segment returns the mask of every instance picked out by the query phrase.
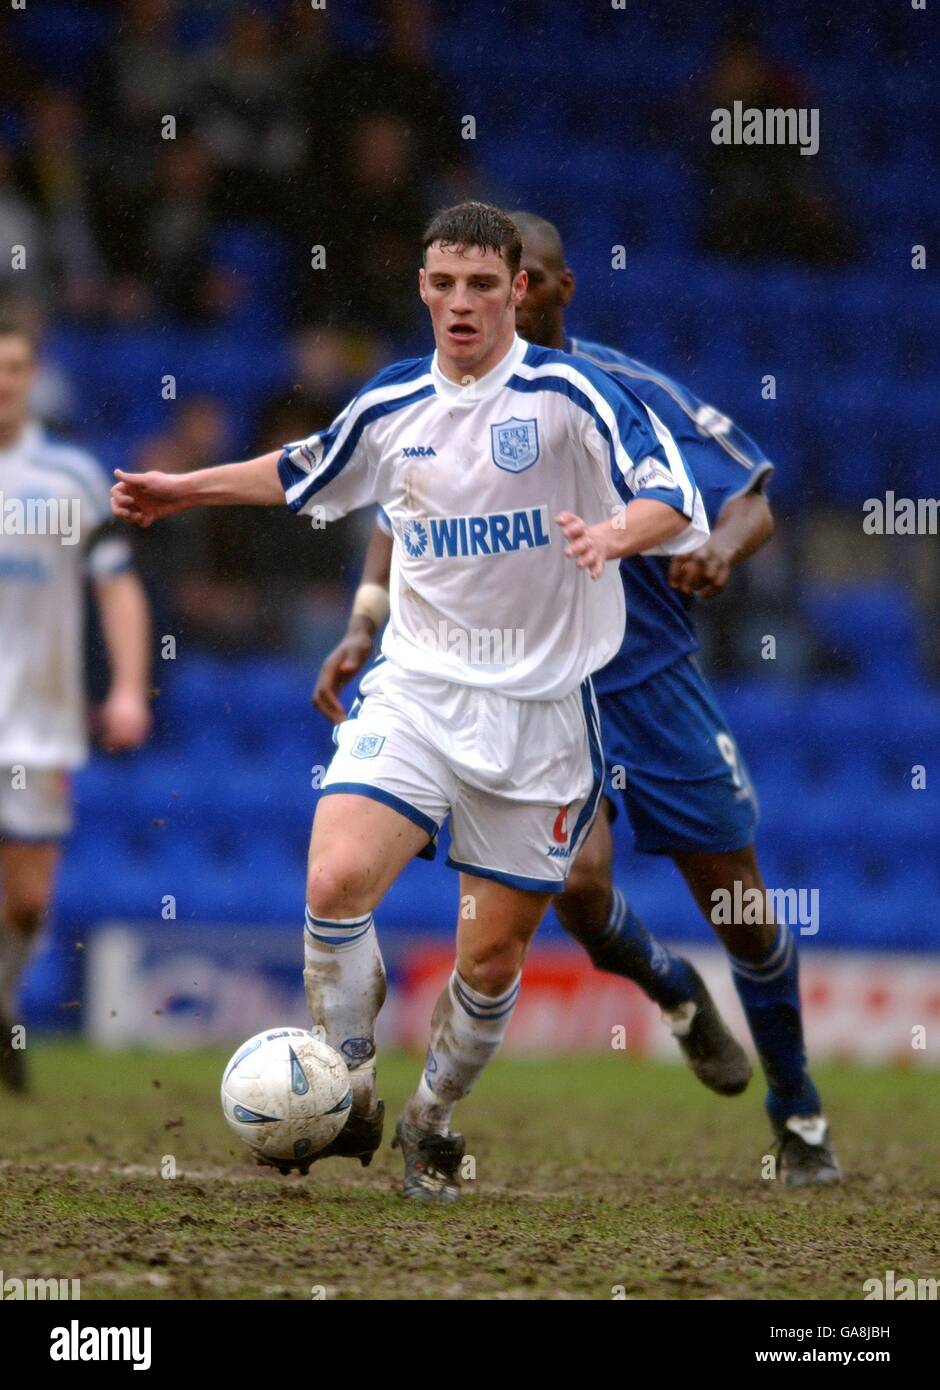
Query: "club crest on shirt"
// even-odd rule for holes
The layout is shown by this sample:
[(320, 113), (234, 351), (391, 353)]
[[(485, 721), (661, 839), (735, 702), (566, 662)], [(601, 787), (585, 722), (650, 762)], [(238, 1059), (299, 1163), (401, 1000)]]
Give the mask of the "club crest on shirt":
[(358, 736), (351, 749), (351, 755), (356, 758), (365, 759), (375, 757), (381, 749), (385, 740), (384, 736), (370, 734)]
[(536, 419), (522, 420), (512, 417), (506, 421), (491, 425), (491, 444), (494, 463), (499, 467), (509, 472), (518, 473), (530, 467), (537, 461), (539, 454), (538, 427)]

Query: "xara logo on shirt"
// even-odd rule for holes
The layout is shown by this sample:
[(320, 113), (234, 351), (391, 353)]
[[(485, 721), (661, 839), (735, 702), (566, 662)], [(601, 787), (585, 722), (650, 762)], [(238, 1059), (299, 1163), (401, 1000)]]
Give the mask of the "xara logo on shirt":
[(433, 517), (406, 520), (402, 529), (402, 541), (407, 555), (412, 558), (444, 558), (490, 556), (547, 546), (551, 543), (547, 507), (543, 506), (507, 512), (454, 517)]
[(407, 446), (402, 449), (402, 458), (415, 458), (436, 457), (436, 452), (434, 448), (430, 446)]

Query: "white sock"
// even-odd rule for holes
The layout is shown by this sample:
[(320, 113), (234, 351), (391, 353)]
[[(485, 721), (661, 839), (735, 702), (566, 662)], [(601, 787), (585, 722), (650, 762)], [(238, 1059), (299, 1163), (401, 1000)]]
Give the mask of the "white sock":
[(15, 1022), (16, 999), (20, 983), (39, 938), (39, 933), (28, 936), (8, 926), (6, 922), (0, 919), (0, 1010), (10, 1022)]
[(386, 975), (371, 912), (353, 919), (329, 919), (314, 917), (307, 908), (304, 933), (305, 951), (304, 985), (313, 1024), (323, 1028), (326, 1042), (341, 1054), (349, 1068), (354, 1112), (367, 1113), (375, 1107), (375, 1057), (374, 1024), (386, 996)]
[(416, 1091), (406, 1106), (406, 1119), (420, 1128), (447, 1133), (454, 1103), (469, 1093), (482, 1071), (498, 1050), (507, 1027), (520, 990), (521, 975), (498, 997), (487, 996), (469, 987), (455, 969), (437, 1002), (432, 1016), (429, 1046), (424, 1073)]

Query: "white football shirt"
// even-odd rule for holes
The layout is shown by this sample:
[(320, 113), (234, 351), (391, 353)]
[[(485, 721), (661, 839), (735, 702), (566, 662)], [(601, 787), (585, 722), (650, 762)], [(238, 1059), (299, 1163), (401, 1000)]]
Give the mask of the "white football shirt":
[(694, 479), (668, 429), (623, 383), (584, 359), (527, 344), (517, 336), (502, 362), (469, 387), (451, 383), (439, 370), (436, 355), (394, 364), (370, 381), (330, 427), (284, 449), (279, 471), (289, 507), (327, 522), (377, 501), (387, 513), (396, 538), (390, 587), (391, 614), (382, 645), (384, 656), (408, 670), (501, 691), (518, 699), (562, 699), (617, 653), (624, 633), (625, 608), (618, 566), (611, 563), (597, 582), (564, 556), (565, 538), (553, 519), (561, 510), (573, 511), (591, 524), (608, 519), (639, 495), (667, 502), (690, 522), (680, 536), (649, 553), (683, 553), (703, 543), (709, 527)]
[(94, 459), (80, 449), (47, 440), (38, 424), (30, 423), (12, 447), (0, 450), (0, 768), (21, 763), (27, 767), (72, 769), (81, 766), (87, 756), (83, 662), (84, 578), (105, 579), (131, 566), (128, 543), (105, 532), (99, 540), (94, 532), (110, 519), (108, 480)]

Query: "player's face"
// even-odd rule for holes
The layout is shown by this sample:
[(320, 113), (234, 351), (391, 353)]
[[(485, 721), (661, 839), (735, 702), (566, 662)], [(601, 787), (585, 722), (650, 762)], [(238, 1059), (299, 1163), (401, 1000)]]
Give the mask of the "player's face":
[(35, 373), (35, 364), (31, 347), (28, 340), (16, 334), (0, 335), (0, 429), (8, 431), (21, 425), (27, 417), (29, 396)]
[(574, 290), (574, 276), (566, 267), (560, 267), (536, 244), (524, 244), (522, 266), (527, 274), (527, 288), (525, 296), (516, 313), (516, 327), (520, 335), (532, 344), (545, 347), (561, 347), (564, 342), (564, 309), (570, 300)]
[(501, 253), (474, 247), (444, 250), (438, 242), (427, 248), (424, 266), (419, 273), (419, 292), (430, 313), (439, 363), (444, 374), (459, 382), (466, 377), (480, 377), (496, 365), (509, 349), (515, 330), (515, 311), (525, 292), (525, 277), (522, 271), (513, 279)]

